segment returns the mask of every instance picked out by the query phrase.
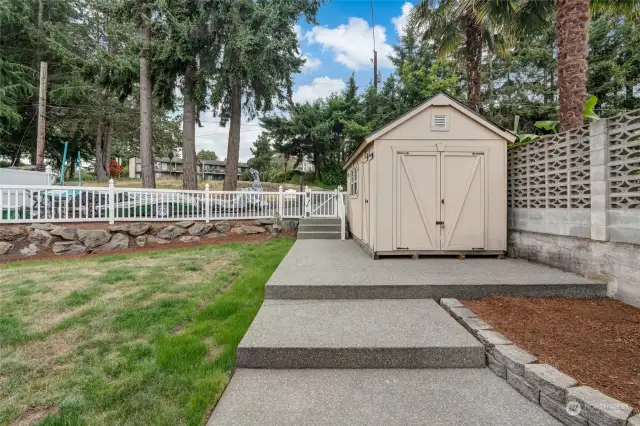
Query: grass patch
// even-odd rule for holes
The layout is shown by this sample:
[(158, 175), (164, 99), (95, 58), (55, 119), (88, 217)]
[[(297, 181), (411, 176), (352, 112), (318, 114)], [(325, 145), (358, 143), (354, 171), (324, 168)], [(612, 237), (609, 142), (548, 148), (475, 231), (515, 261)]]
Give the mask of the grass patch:
[(120, 254), (93, 259), (75, 259), (0, 265), (0, 366), (0, 426), (31, 417), (44, 425), (128, 424), (132, 425), (167, 424), (201, 425), (223, 389), (234, 365), (236, 348), (262, 302), (265, 283), (293, 243), (293, 239), (284, 238), (260, 244), (230, 244), (148, 252)]

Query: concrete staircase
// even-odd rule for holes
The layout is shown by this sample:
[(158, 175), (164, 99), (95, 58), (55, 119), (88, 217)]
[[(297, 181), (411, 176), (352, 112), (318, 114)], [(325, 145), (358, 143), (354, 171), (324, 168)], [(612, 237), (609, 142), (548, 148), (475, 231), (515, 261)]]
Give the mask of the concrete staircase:
[[(208, 422), (208, 426), (251, 425), (486, 425), (512, 426), (517, 425), (560, 425), (537, 405), (530, 402), (486, 367), (484, 346), (469, 333), (432, 299), (357, 298), (357, 294), (347, 292), (340, 298), (320, 300), (311, 298), (293, 300), (267, 298), (238, 347), (235, 373)], [(317, 262), (314, 269), (302, 274), (286, 274), (292, 285), (307, 280), (333, 265)], [(297, 242), (286, 257), (295, 259), (298, 268), (313, 260), (313, 256), (296, 257), (295, 251), (309, 242)], [(327, 232), (314, 227), (335, 226), (332, 222), (318, 223), (301, 223), (305, 233)], [(279, 268), (292, 261), (285, 259)]]
[(299, 222), (297, 236), (298, 239), (341, 239), (341, 223), (340, 219), (334, 218), (302, 218)]

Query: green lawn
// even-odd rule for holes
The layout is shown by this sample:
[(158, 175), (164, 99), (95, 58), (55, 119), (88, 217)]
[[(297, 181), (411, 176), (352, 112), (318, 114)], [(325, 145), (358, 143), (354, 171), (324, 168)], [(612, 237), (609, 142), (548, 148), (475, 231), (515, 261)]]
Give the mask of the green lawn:
[(203, 424), (225, 385), (235, 362), (236, 347), (262, 304), (264, 285), (293, 243), (292, 238), (283, 238), (265, 243), (202, 246), (186, 249), (114, 255), (86, 260), (17, 263), (0, 266), (0, 425), (20, 421), (24, 424), (64, 425), (150, 425)]

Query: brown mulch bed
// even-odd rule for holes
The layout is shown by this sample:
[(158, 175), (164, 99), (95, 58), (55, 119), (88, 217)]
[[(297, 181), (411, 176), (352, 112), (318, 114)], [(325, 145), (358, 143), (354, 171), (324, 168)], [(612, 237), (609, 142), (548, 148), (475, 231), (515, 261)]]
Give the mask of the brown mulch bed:
[(537, 357), (539, 363), (546, 363), (575, 378), (580, 384), (590, 386), (610, 396), (633, 406), (636, 412), (640, 411), (640, 309), (612, 299), (541, 299), (510, 297), (490, 297), (486, 299), (463, 301), (479, 317), (490, 324), (514, 343)]
[[(104, 252), (100, 251), (89, 252), (80, 254), (63, 255), (56, 255), (52, 253), (51, 249), (44, 249), (36, 255), (31, 257), (18, 256), (6, 257), (0, 260), (0, 264), (19, 262), (41, 261), (46, 260), (96, 257), (123, 253), (142, 252), (161, 250), (170, 250), (188, 247), (207, 245), (213, 245), (231, 243), (258, 243), (267, 241), (273, 238), (269, 233), (257, 234), (234, 234), (226, 233), (214, 238), (201, 237), (201, 240), (196, 242), (185, 242), (173, 241), (167, 244), (149, 243), (143, 247), (133, 246), (131, 242), (129, 248), (122, 250)], [(282, 230), (280, 235), (294, 237), (295, 233), (290, 230)]]

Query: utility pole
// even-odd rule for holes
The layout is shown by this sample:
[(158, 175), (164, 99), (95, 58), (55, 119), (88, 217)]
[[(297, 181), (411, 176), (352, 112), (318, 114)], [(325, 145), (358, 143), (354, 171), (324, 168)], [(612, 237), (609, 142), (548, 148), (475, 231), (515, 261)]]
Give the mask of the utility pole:
[(373, 65), (374, 77), (373, 82), (375, 91), (377, 91), (379, 78), (378, 80), (377, 59), (376, 43), (375, 36), (374, 8), (373, 1), (374, 0), (370, 0), (371, 16), (372, 35), (373, 41)]
[(378, 79), (377, 60), (377, 51), (375, 50), (374, 49), (373, 64), (374, 78), (373, 83), (374, 81), (374, 87), (377, 92), (378, 86)]
[(38, 116), (37, 149), (36, 147), (36, 166), (37, 170), (45, 170), (44, 160), (46, 125), (46, 107), (47, 75), (47, 62), (41, 61), (40, 64), (40, 78), (39, 93)]

